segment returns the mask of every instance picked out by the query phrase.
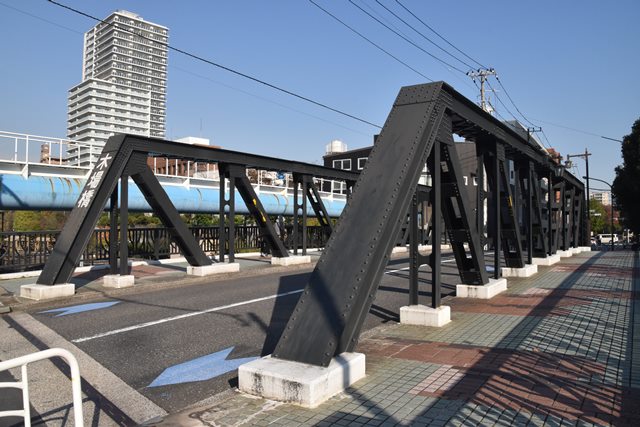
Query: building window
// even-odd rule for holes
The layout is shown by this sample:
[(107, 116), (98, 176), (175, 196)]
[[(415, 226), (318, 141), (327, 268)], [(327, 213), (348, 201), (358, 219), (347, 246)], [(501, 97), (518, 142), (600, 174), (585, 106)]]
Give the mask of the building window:
[(364, 158), (358, 158), (357, 163), (358, 161), (357, 168), (358, 166), (358, 170), (363, 170), (366, 162), (368, 158), (366, 157), (362, 157)]
[(341, 159), (339, 160), (334, 160), (333, 163), (333, 168), (345, 170), (351, 170), (351, 159)]

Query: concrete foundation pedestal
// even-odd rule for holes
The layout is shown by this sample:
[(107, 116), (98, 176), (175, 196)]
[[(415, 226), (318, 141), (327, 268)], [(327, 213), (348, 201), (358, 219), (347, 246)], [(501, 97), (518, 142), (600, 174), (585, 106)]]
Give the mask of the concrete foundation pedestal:
[(440, 327), (446, 325), (451, 321), (450, 310), (450, 306), (441, 306), (437, 308), (434, 308), (422, 305), (411, 305), (409, 306), (404, 306), (400, 308), (400, 323), (403, 324), (425, 326)]
[(334, 395), (342, 391), (365, 376), (365, 355), (361, 353), (343, 353), (332, 359), (328, 367), (321, 367), (313, 365), (274, 358), (269, 356), (241, 365), (238, 370), (239, 384), (239, 390), (246, 393), (268, 399), (298, 404), (307, 407), (316, 407)]
[(401, 246), (397, 246), (392, 248), (392, 254), (403, 253), (407, 253), (409, 248)]
[(580, 247), (574, 247), (570, 248), (570, 249), (574, 255), (577, 254), (581, 253), (582, 252), (582, 248)]
[(581, 250), (581, 252), (591, 252), (592, 250), (593, 249), (589, 246), (581, 246), (577, 248)]
[(239, 263), (218, 263), (205, 266), (187, 266), (187, 275), (200, 276), (205, 276), (226, 273), (239, 272)]
[(43, 300), (75, 295), (75, 285), (71, 283), (64, 283), (66, 284), (48, 285), (33, 284), (23, 285), (20, 288), (20, 296), (24, 298), (36, 300)]
[(532, 262), (534, 265), (543, 266), (550, 266), (555, 264), (559, 262), (561, 257), (557, 254), (553, 254), (555, 255), (551, 255), (544, 258), (535, 258), (537, 257), (532, 258)]
[(556, 253), (557, 256), (558, 254), (561, 258), (565, 258), (570, 257), (573, 255), (573, 251), (570, 249), (566, 250), (558, 250)]
[(274, 265), (286, 266), (302, 264), (310, 263), (311, 261), (310, 256), (306, 255), (295, 255), (287, 257), (271, 257), (271, 264)]
[(460, 284), (456, 285), (456, 297), (465, 298), (490, 299), (499, 294), (507, 290), (507, 279), (503, 278), (498, 279), (490, 279), (488, 284), (482, 285), (470, 285)]
[(501, 273), (502, 277), (516, 277), (523, 278), (532, 276), (538, 272), (538, 266), (533, 264), (527, 264), (521, 268), (513, 268), (505, 267), (501, 268)]
[(103, 281), (103, 286), (110, 288), (123, 288), (130, 287), (134, 286), (135, 280), (134, 275), (123, 275), (116, 274), (112, 275), (108, 275), (104, 276)]

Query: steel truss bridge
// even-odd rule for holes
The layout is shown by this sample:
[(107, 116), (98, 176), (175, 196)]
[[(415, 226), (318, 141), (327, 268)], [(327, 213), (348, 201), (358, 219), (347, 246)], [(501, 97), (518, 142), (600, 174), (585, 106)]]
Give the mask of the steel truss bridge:
[[(217, 163), (220, 170), (221, 187), (230, 191), (220, 191), (220, 260), (234, 259), (232, 239), (236, 188), (275, 257), (289, 256), (245, 173), (250, 168), (291, 172), (294, 180), (294, 231), (306, 227), (307, 203), (330, 237), (323, 252), (272, 356), (326, 367), (335, 355), (355, 349), (364, 318), (371, 306), (385, 266), (403, 228), (410, 230), (410, 304), (418, 304), (418, 266), (428, 264), (432, 273), (432, 307), (440, 306), (440, 234), (444, 231), (450, 241), (462, 284), (483, 286), (490, 282), (483, 255), (485, 202), (489, 205), (487, 221), (495, 249), (494, 276), (499, 278), (501, 262), (509, 268), (522, 268), (535, 257), (546, 257), (568, 248), (588, 245), (584, 186), (578, 179), (511, 128), (484, 111), (443, 82), (439, 82), (402, 88), (361, 174), (232, 151), (185, 145), (162, 140), (125, 135), (112, 137), (102, 151), (37, 283), (45, 286), (67, 283), (107, 202), (111, 201), (111, 267), (116, 272), (117, 219), (119, 215), (122, 236), (126, 236), (130, 176), (193, 267), (212, 264), (180, 218), (179, 213), (147, 164), (149, 156)], [(318, 177), (346, 181), (350, 198), (336, 226), (332, 226), (315, 182)], [(463, 173), (454, 145), (454, 133), (476, 144), (478, 186), (475, 204), (464, 186)], [(418, 221), (429, 216), (432, 251), (428, 257), (418, 252)], [(425, 163), (432, 178), (431, 189), (417, 185)], [(127, 248), (121, 237), (120, 266), (126, 266)], [(510, 161), (514, 166), (514, 177), (509, 176)]]

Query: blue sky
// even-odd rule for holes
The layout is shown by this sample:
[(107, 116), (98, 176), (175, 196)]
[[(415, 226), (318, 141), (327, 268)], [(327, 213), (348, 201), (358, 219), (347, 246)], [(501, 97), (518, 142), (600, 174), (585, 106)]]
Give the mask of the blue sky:
[[(615, 166), (621, 163), (619, 143), (602, 139), (598, 135), (621, 139), (640, 115), (640, 57), (638, 53), (640, 4), (637, 0), (599, 1), (433, 1), (401, 0), (403, 4), (464, 52), (485, 65), (495, 68), (512, 99), (529, 120), (543, 127), (552, 145), (564, 155), (591, 151), (590, 175), (612, 181)], [(425, 82), (424, 78), (385, 55), (305, 0), (270, 1), (60, 0), (65, 4), (102, 18), (118, 8), (136, 12), (145, 19), (170, 27), (170, 44), (378, 124), (383, 124), (400, 87)], [(345, 118), (176, 53), (169, 52), (167, 137), (202, 136), (225, 148), (311, 162), (320, 162), (327, 142), (337, 137), (347, 143), (350, 149), (370, 145), (376, 128)], [(59, 137), (66, 136), (66, 91), (81, 80), (82, 34), (96, 23), (58, 7), (45, 0), (0, 0), (0, 64), (0, 130)], [(478, 91), (467, 76), (444, 66), (397, 37), (346, 1), (315, 1), (432, 80), (444, 80), (474, 101)], [(467, 67), (442, 53), (382, 9), (374, 0), (353, 0), (372, 13), (383, 17), (427, 50), (467, 71)], [(403, 11), (394, 0), (379, 0), (435, 40), (440, 40)], [(518, 114), (503, 91), (496, 93), (514, 114)], [(511, 114), (495, 101), (499, 115), (511, 119)], [(584, 162), (577, 160), (576, 175), (584, 175)], [(595, 135), (571, 131), (548, 123), (579, 129)]]

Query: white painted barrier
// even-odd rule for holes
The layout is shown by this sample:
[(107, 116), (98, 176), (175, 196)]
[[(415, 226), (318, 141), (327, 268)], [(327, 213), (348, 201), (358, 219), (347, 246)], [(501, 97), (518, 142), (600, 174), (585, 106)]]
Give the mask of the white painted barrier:
[(78, 363), (75, 358), (69, 351), (59, 348), (53, 348), (1, 362), (0, 363), (0, 372), (20, 366), (21, 368), (21, 380), (16, 382), (0, 382), (0, 388), (16, 388), (22, 390), (23, 400), (23, 410), (16, 410), (0, 411), (0, 418), (5, 417), (23, 417), (25, 427), (31, 427), (31, 422), (28, 379), (27, 364), (55, 357), (60, 357), (66, 361), (70, 368), (74, 411), (75, 427), (81, 427), (84, 425), (83, 420), (81, 388), (81, 380)]

